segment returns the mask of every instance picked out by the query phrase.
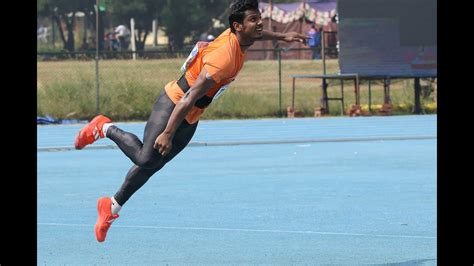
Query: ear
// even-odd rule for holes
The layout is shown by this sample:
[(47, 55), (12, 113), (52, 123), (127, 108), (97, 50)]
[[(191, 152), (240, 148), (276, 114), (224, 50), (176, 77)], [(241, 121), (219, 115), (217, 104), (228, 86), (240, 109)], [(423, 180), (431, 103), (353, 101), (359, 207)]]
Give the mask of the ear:
[(235, 30), (239, 32), (243, 30), (243, 25), (235, 21), (232, 23), (232, 24)]

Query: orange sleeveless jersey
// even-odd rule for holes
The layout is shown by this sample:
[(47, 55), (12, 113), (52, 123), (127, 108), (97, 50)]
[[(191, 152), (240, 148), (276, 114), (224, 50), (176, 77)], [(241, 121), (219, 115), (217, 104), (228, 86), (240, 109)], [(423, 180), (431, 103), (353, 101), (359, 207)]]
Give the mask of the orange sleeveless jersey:
[[(196, 57), (186, 71), (185, 76), (190, 88), (194, 85), (203, 67), (216, 83), (216, 85), (209, 89), (206, 95), (212, 98), (219, 90), (223, 86), (228, 84), (233, 81), (243, 66), (245, 55), (241, 50), (236, 35), (227, 29), (206, 47), (198, 52)], [(165, 90), (170, 99), (176, 104), (183, 97), (184, 93), (181, 88), (177, 85), (177, 80), (174, 80), (165, 85)], [(204, 111), (203, 109), (193, 106), (185, 118), (188, 123), (192, 124), (197, 122)]]

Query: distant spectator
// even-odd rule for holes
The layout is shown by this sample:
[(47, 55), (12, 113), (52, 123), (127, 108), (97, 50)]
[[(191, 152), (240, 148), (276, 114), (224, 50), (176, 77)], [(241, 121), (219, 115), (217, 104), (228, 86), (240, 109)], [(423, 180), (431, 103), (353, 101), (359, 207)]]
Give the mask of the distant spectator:
[(45, 43), (47, 42), (47, 36), (48, 32), (47, 28), (41, 25), (40, 25), (37, 30), (37, 40)]
[(128, 49), (130, 38), (130, 30), (124, 25), (120, 25), (116, 27), (115, 32), (117, 38), (120, 44), (120, 50), (124, 50)]
[(308, 41), (308, 45), (312, 50), (313, 48), (312, 59), (321, 59), (321, 53), (320, 55), (321, 49), (321, 31), (315, 27), (315, 26), (314, 22), (311, 26), (311, 28), (308, 32), (308, 36), (311, 38)]
[(120, 44), (116, 36), (115, 32), (108, 32), (105, 37), (104, 39), (106, 46), (106, 50), (111, 51), (118, 51), (120, 48)]

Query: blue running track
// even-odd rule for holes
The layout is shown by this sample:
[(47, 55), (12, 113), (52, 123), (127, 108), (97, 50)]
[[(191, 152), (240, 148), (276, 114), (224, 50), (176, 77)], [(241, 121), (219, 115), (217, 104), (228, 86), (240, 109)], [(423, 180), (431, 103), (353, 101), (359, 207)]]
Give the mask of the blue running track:
[[(112, 226), (104, 243), (95, 241), (96, 202), (99, 197), (113, 195), (122, 183), (132, 162), (108, 139), (103, 139), (79, 151), (72, 149), (75, 134), (84, 125), (58, 125), (38, 126), (38, 174), (37, 259), (39, 265), (71, 264), (82, 265), (96, 264), (169, 265), (209, 264), (324, 265), (437, 265), (436, 213), (437, 197), (437, 115), (415, 116), (358, 117), (201, 121), (191, 144), (171, 162), (155, 175), (129, 200)], [(145, 123), (115, 123), (121, 128), (142, 137)]]

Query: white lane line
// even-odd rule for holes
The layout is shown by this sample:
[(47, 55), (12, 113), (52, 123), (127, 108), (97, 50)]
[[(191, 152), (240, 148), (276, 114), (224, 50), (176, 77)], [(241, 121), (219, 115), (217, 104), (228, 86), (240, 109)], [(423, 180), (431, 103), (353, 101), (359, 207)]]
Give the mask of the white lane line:
[[(307, 139), (274, 140), (248, 141), (232, 141), (210, 142), (191, 142), (187, 145), (190, 147), (215, 146), (227, 146), (250, 145), (286, 144), (298, 144), (317, 143), (340, 142), (353, 142), (376, 141), (422, 140), (438, 139), (436, 135), (428, 135), (426, 136), (382, 136), (360, 137), (336, 138)], [(37, 147), (37, 152), (47, 152), (70, 151), (75, 150), (75, 148), (71, 146), (59, 146), (55, 147)], [(84, 148), (88, 150), (107, 149), (116, 149), (119, 147), (114, 144), (106, 144), (104, 145), (94, 145)]]
[[(199, 227), (180, 227), (158, 226), (132, 225), (114, 225), (114, 227), (125, 228), (134, 228), (157, 229), (180, 230), (209, 231), (225, 231), (248, 232), (275, 233), (305, 234), (331, 235), (354, 236), (378, 237), (395, 238), (412, 238), (433, 239), (437, 238), (433, 236), (402, 235), (375, 234), (352, 233), (336, 232), (305, 231), (289, 230), (275, 230), (253, 229), (226, 228)], [(83, 227), (93, 227), (93, 225), (87, 224), (76, 224), (54, 223), (38, 223), (38, 225), (47, 226), (60, 226)]]

